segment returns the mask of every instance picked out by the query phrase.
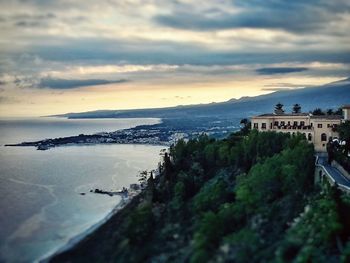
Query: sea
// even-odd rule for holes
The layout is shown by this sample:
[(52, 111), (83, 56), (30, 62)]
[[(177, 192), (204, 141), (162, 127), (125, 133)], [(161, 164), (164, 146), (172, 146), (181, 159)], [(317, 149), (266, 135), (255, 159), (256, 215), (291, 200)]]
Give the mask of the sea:
[(78, 235), (81, 235), (106, 218), (121, 202), (121, 196), (110, 196), (92, 193), (90, 189), (118, 190), (137, 182), (139, 173), (145, 170), (149, 171), (156, 168), (161, 158), (160, 152), (165, 146), (139, 145), (122, 145), (118, 144), (62, 146), (43, 151), (38, 150), (34, 147), (5, 147), (6, 144), (83, 134), (89, 134), (112, 131), (143, 125), (150, 125), (160, 123), (160, 119), (70, 119), (47, 117), (42, 118), (12, 119), (0, 119), (0, 262), (37, 262), (65, 246)]

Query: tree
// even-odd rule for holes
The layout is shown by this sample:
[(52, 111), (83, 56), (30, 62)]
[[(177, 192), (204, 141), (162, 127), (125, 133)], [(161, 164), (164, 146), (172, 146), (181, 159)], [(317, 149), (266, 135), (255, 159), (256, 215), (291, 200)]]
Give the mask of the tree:
[(275, 113), (278, 114), (283, 114), (284, 112), (283, 107), (284, 105), (279, 102), (279, 103), (276, 104), (275, 109)]
[(293, 113), (296, 114), (300, 113), (301, 112), (301, 108), (300, 104), (294, 104), (293, 107)]
[(342, 115), (343, 113), (343, 112), (342, 108), (338, 108), (334, 113), (334, 115)]
[(164, 157), (164, 175), (166, 180), (170, 180), (172, 172), (173, 172), (173, 167), (171, 162), (170, 157), (167, 152), (166, 154), (165, 152)]
[(248, 119), (246, 118), (242, 119), (241, 118), (240, 124), (241, 124), (245, 126), (247, 125), (248, 121)]
[(333, 115), (334, 113), (333, 109), (328, 109), (326, 112), (327, 115)]
[(242, 135), (246, 135), (248, 134), (250, 129), (251, 129), (251, 122), (246, 118), (242, 119), (241, 119), (240, 123), (243, 127), (242, 126), (241, 131)]
[(149, 178), (147, 180), (147, 184), (149, 193), (151, 196), (151, 200), (153, 201), (157, 200), (157, 197), (155, 185), (153, 174), (153, 173), (151, 170)]
[(348, 153), (350, 150), (350, 121), (346, 121), (342, 123), (338, 126), (338, 130), (340, 138), (340, 139), (346, 142), (345, 148)]
[(147, 182), (147, 178), (148, 172), (149, 171), (145, 170), (140, 172), (138, 181), (139, 181), (141, 185), (143, 185)]
[(311, 113), (314, 115), (321, 116), (321, 115), (325, 115), (325, 113), (321, 110), (323, 109), (318, 108), (314, 109), (315, 110)]

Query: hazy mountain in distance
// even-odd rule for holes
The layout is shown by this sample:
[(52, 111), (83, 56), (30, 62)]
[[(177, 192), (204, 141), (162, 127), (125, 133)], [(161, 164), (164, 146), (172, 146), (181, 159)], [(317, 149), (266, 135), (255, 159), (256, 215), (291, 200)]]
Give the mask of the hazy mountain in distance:
[(178, 118), (210, 117), (227, 118), (234, 117), (238, 118), (249, 117), (258, 114), (272, 112), (275, 104), (281, 102), (285, 107), (286, 112), (291, 111), (292, 105), (296, 103), (301, 104), (303, 112), (307, 112), (317, 108), (327, 109), (331, 108), (336, 109), (345, 104), (350, 104), (350, 78), (320, 86), (297, 89), (277, 91), (269, 94), (252, 97), (244, 97), (240, 99), (233, 99), (225, 102), (205, 104), (182, 106), (163, 108), (128, 110), (102, 110), (78, 113), (70, 113), (54, 116), (73, 118), (135, 118), (139, 117)]

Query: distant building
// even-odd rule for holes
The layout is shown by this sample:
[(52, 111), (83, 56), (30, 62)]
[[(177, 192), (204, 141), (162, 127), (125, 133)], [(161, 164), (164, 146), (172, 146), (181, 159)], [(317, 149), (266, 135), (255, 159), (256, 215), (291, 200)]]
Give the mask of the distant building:
[(283, 112), (279, 104), (276, 107), (275, 112), (270, 114), (264, 114), (257, 116), (251, 118), (252, 128), (259, 130), (260, 131), (272, 131), (294, 134), (301, 133), (306, 137), (308, 141), (314, 144), (316, 152), (326, 152), (326, 145), (328, 141), (338, 137), (339, 135), (336, 131), (336, 127), (343, 121), (350, 120), (350, 105), (346, 105), (342, 107), (343, 111), (343, 116), (339, 115), (313, 115), (310, 113), (292, 113), (288, 114)]

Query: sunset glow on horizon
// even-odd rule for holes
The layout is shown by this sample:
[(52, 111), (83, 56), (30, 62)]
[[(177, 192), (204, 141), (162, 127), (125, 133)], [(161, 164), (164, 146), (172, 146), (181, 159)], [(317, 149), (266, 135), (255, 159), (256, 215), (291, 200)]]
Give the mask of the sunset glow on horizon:
[(0, 44), (0, 117), (19, 116), (38, 116), (105, 109), (121, 109), (154, 108), (225, 101), (246, 96), (255, 96), (280, 90), (322, 85), (350, 77), (350, 36), (348, 29), (350, 22), (350, 3), (344, 0), (328, 1), (319, 0), (309, 1), (255, 1), (231, 0), (209, 1), (177, 0), (161, 1), (157, 0), (75, 1), (45, 1), (41, 0), (19, 1), (0, 1), (0, 30), (2, 37)]

